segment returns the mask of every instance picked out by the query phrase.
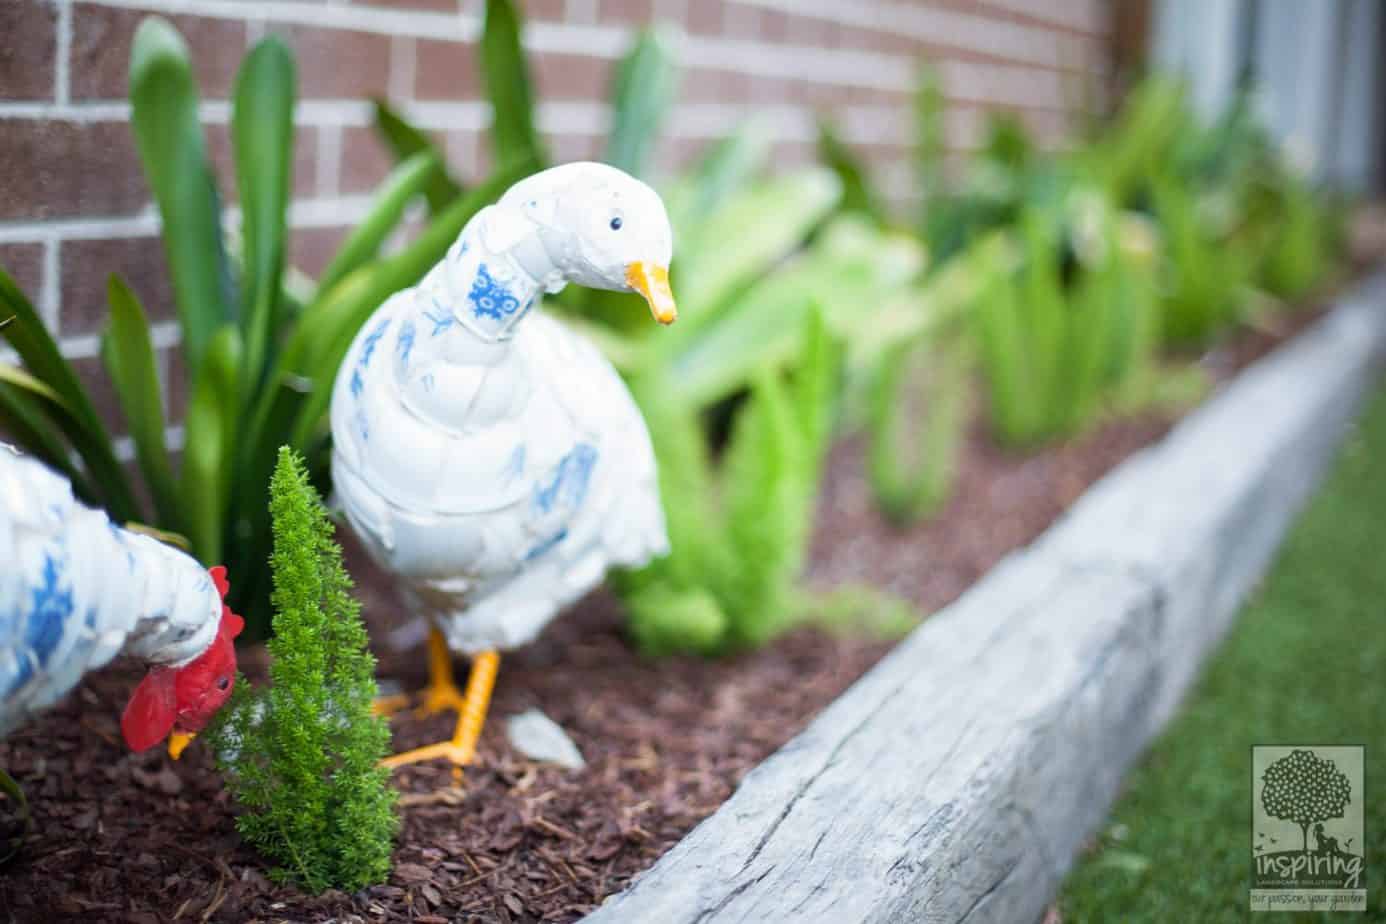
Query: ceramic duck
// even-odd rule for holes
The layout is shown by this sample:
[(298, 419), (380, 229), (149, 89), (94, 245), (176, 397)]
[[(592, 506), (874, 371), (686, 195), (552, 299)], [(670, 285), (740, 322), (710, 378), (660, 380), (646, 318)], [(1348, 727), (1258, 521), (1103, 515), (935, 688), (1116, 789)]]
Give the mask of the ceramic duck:
[[(394, 756), (390, 766), (443, 757), (459, 767), (472, 762), (499, 663), (499, 652), (530, 642), (561, 609), (596, 585), (612, 566), (637, 567), (669, 550), (650, 440), (641, 414), (618, 374), (590, 342), (535, 308), (544, 293), (556, 293), (570, 282), (601, 289), (640, 292), (660, 324), (672, 324), (677, 313), (667, 278), (673, 238), (663, 203), (649, 186), (610, 166), (582, 161), (552, 168), (522, 180), (468, 223), (444, 259), (415, 287), (395, 294), (363, 326), (338, 373), (332, 398), (333, 474), (337, 503), (374, 558), (397, 578), (411, 606), (430, 621), (430, 682), (422, 701), (423, 712), (456, 709), (459, 723), (451, 740)], [(465, 696), (452, 682), (450, 651), (471, 656), (472, 666)]]
[(77, 686), (83, 675), (123, 654), (152, 665), (151, 670), (135, 690), (121, 722), (129, 746), (141, 751), (168, 737), (174, 758), (230, 695), (237, 670), (233, 640), (244, 624), (222, 602), (227, 589), (224, 568), (205, 569), (189, 556), (151, 537), (116, 526), (104, 513), (77, 502), (67, 480), (0, 441), (0, 595), (0, 737)]

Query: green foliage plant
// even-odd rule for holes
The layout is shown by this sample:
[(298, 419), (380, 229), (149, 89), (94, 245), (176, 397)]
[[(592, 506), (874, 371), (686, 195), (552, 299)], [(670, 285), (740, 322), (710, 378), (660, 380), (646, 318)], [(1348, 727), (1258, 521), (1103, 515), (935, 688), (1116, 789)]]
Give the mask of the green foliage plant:
[(331, 887), (351, 891), (385, 880), (398, 824), (388, 770), (379, 764), (389, 751), (389, 726), (370, 709), (377, 692), (367, 636), (326, 511), (312, 486), (301, 458), (286, 446), (280, 450), (270, 489), (273, 529), (274, 637), (268, 644), (271, 659), (269, 687), (257, 690), (238, 683), (231, 704), (209, 734), (230, 791), (242, 810), (236, 821), (241, 835), (273, 864), (275, 877), (317, 893)]
[(1152, 284), (1146, 256), (1121, 234), (1121, 227), (1100, 197), (1077, 194), (1061, 216), (1038, 208), (1026, 209), (1016, 235), (999, 232), (975, 245), (974, 265), (985, 279), (973, 318), (994, 431), (1005, 444), (1023, 447), (1079, 432), (1136, 382), (1148, 380), (1153, 362)]
[(937, 338), (925, 335), (890, 346), (873, 371), (868, 388), (868, 436), (867, 472), (879, 508), (896, 525), (904, 525), (935, 512), (950, 496), (955, 482), (967, 420), (971, 357), (965, 341), (956, 334)]
[[(344, 242), (321, 279), (296, 296), (286, 283), (289, 200), (293, 158), (296, 69), (292, 55), (280, 38), (267, 36), (245, 56), (234, 85), (230, 136), (242, 217), (238, 237), (224, 234), (219, 193), (198, 115), (198, 94), (187, 46), (168, 22), (151, 16), (138, 29), (131, 48), (130, 89), (133, 131), (159, 214), (190, 388), (181, 466), (174, 466), (165, 438), (165, 411), (146, 311), (134, 290), (114, 275), (108, 285), (109, 318), (100, 353), (133, 436), (137, 466), (153, 510), (144, 509), (134, 484), (115, 458), (111, 437), (82, 386), (23, 292), (0, 269), (0, 316), (15, 318), (0, 333), (19, 354), (23, 369), (0, 364), (0, 425), (26, 449), (70, 477), (77, 494), (122, 522), (139, 521), (188, 537), (192, 551), (206, 564), (228, 563), (239, 576), (231, 602), (246, 617), (250, 637), (264, 636), (269, 628), (269, 579), (262, 566), (271, 544), (265, 490), (281, 443), (303, 453), (316, 480), (324, 482), (328, 465), (326, 409), (336, 369), (361, 323), (391, 293), (414, 283), (442, 256), (468, 219), (520, 174), (507, 168), (468, 192), (449, 182), (434, 151), (413, 149), (383, 184), (360, 223)], [(412, 201), (424, 197), (440, 206), (425, 229), (398, 253), (381, 252)]]
[(678, 382), (658, 376), (633, 381), (633, 388), (642, 405), (660, 463), (660, 482), (672, 552), (642, 569), (615, 576), (614, 585), (629, 609), (631, 632), (643, 651), (655, 655), (682, 651), (715, 655), (761, 645), (795, 623), (795, 583), (803, 566), (812, 526), (819, 476), (832, 429), (843, 346), (833, 338), (819, 312), (812, 311), (805, 323), (803, 357), (791, 377), (767, 367), (756, 372), (747, 402), (738, 411), (720, 463), (714, 466), (695, 410), (675, 398)]

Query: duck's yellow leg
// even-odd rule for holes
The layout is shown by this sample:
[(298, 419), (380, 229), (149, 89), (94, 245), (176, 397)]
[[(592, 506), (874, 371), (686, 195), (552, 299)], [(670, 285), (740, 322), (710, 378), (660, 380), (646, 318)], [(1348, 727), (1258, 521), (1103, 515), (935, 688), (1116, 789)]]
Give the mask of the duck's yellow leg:
[(407, 751), (384, 760), (383, 765), (391, 768), (443, 757), (452, 762), (456, 773), (461, 773), (457, 768), (470, 764), (475, 756), (475, 748), (485, 721), (499, 665), (499, 653), (494, 651), (482, 652), (474, 657), (465, 695), (461, 694), (453, 683), (449, 651), (441, 634), (435, 630), (430, 637), (431, 682), (419, 709), (427, 714), (448, 709), (456, 709), (459, 718), (451, 740)]
[[(449, 709), (460, 710), (465, 699), (454, 683), (450, 652), (445, 638), (439, 630), (431, 627), (428, 641), (429, 657), (429, 684), (421, 693), (421, 703), (416, 712), (420, 715), (430, 715)], [(372, 714), (388, 716), (400, 711), (408, 705), (412, 696), (402, 693), (378, 697), (372, 703)]]

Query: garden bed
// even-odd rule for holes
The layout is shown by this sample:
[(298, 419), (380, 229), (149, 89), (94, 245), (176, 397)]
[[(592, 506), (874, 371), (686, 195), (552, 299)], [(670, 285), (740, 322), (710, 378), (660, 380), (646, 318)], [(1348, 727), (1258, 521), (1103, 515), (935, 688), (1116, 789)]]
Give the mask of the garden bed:
[[(231, 808), (204, 748), (194, 748), (181, 764), (169, 764), (160, 752), (132, 757), (119, 742), (118, 710), (138, 674), (116, 668), (91, 678), (62, 706), (0, 745), (0, 762), (26, 787), (37, 827), (22, 857), (0, 878), (0, 911), (20, 921), (46, 914), (105, 921), (220, 920), (455, 920), (573, 920), (622, 888), (728, 798), (746, 773), (786, 742), (888, 651), (890, 642), (849, 632), (803, 628), (758, 652), (715, 663), (683, 657), (651, 662), (634, 655), (621, 634), (621, 616), (609, 597), (597, 593), (559, 621), (534, 645), (505, 659), (479, 765), (468, 772), (464, 791), (451, 788), (446, 768), (420, 765), (398, 772), (404, 822), (391, 881), (354, 896), (332, 893), (313, 899), (269, 883), (263, 867), (235, 835)], [(1169, 429), (1171, 417), (1152, 414), (1108, 423), (1082, 439), (1022, 457), (1000, 451), (978, 430), (968, 437), (958, 491), (937, 518), (900, 533), (876, 514), (862, 472), (862, 448), (851, 440), (838, 446), (830, 459), (809, 576), (810, 584), (870, 583), (903, 596), (927, 613), (947, 604), (1013, 550), (1031, 541), (1106, 471)], [(504, 738), (504, 717), (537, 705), (569, 731), (589, 762), (580, 773), (535, 766), (512, 751)], [(1272, 331), (1246, 332), (1206, 360), (1215, 378), (1224, 380), (1309, 320), (1307, 313)], [(399, 624), (400, 607), (356, 557), (368, 619), (378, 631)], [(397, 749), (446, 736), (451, 720), (402, 717), (394, 723)], [(424, 680), (423, 652), (381, 652), (381, 674), (414, 688)], [(246, 668), (254, 675), (258, 655), (248, 652)]]

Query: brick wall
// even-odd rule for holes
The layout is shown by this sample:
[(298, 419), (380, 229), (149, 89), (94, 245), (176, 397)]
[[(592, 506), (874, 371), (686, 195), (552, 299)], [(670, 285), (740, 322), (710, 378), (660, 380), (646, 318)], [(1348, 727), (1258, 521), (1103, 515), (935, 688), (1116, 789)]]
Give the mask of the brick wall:
[[(0, 260), (39, 306), (86, 380), (108, 392), (96, 353), (104, 316), (104, 279), (112, 271), (126, 276), (154, 315), (166, 381), (181, 391), (172, 309), (155, 213), (136, 156), (125, 99), (130, 37), (142, 16), (156, 12), (171, 19), (187, 40), (203, 91), (203, 119), (226, 199), (234, 204), (227, 103), (236, 67), (247, 48), (269, 31), (284, 36), (297, 53), (300, 71), (292, 262), (310, 272), (318, 271), (390, 165), (369, 127), (368, 97), (387, 95), (443, 140), (454, 169), (472, 177), (486, 168), (486, 109), (479, 100), (476, 47), (482, 0), (0, 0)], [(776, 130), (778, 164), (812, 159), (813, 109), (834, 111), (848, 140), (867, 156), (896, 198), (909, 196), (910, 101), (917, 58), (926, 54), (941, 73), (950, 103), (947, 124), (949, 147), (961, 152), (976, 144), (985, 109), (1015, 110), (1049, 143), (1062, 143), (1067, 109), (1086, 81), (1106, 82), (1110, 25), (1101, 0), (528, 0), (526, 40), (538, 85), (541, 124), (559, 160), (597, 156), (607, 117), (604, 100), (608, 70), (639, 24), (657, 20), (679, 24), (684, 91), (659, 156), (664, 167), (676, 167), (753, 110)]]

